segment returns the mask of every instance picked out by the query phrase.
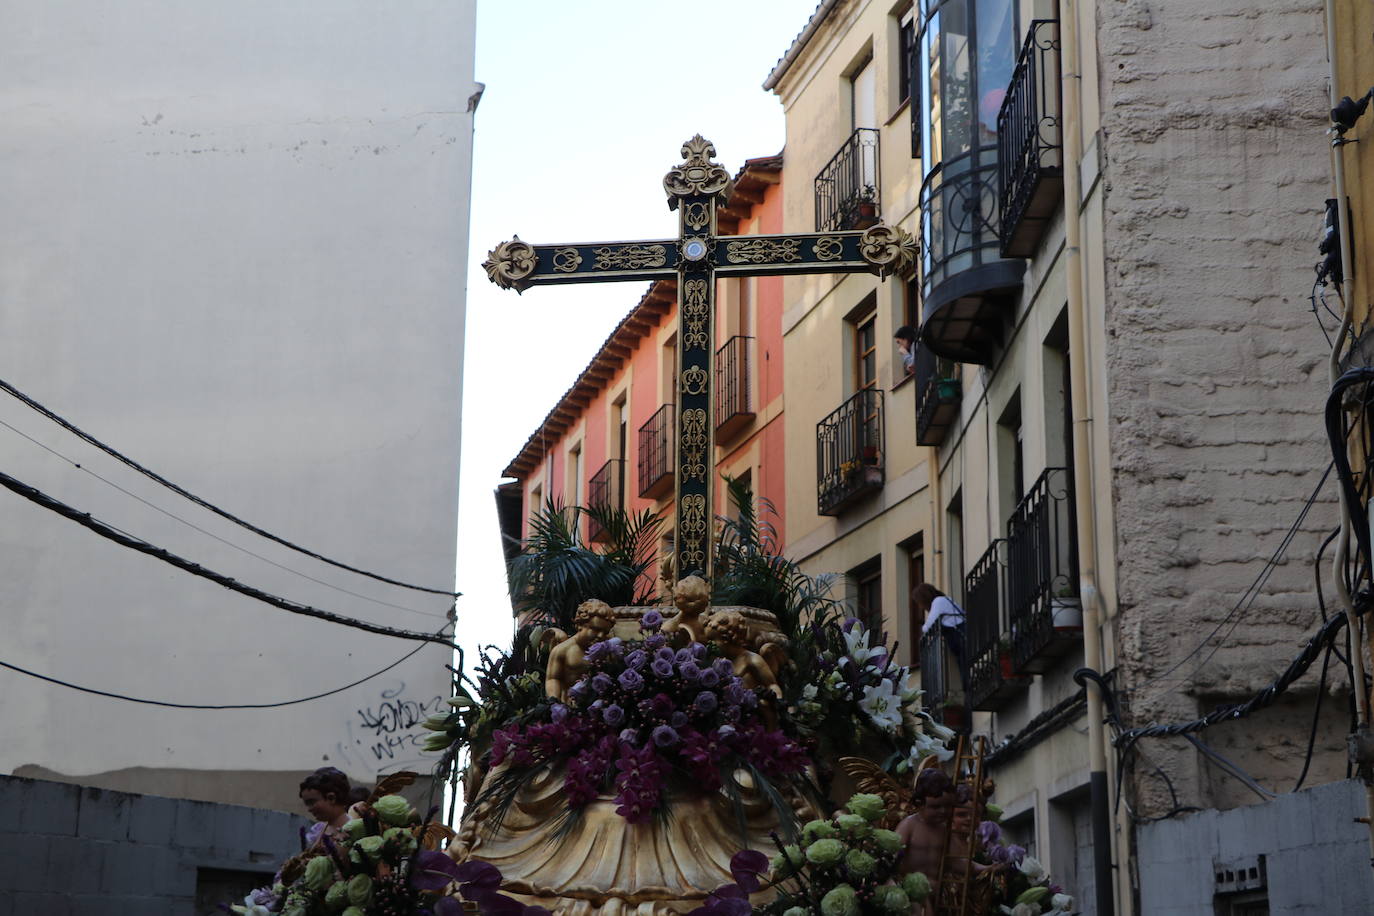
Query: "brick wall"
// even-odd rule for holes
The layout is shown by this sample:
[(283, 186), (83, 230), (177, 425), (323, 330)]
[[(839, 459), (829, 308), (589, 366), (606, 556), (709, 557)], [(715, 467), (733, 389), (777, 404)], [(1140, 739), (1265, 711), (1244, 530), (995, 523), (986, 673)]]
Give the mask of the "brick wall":
[[(1317, 232), (1329, 183), (1322, 6), (1314, 0), (1218, 0), (1209, 2), (1114, 0), (1097, 4), (1103, 123), (1105, 202), (1107, 370), (1119, 568), (1118, 658), (1133, 722), (1185, 720), (1216, 703), (1246, 695), (1271, 681), (1319, 624), (1310, 560), (1336, 518), (1330, 485), (1252, 608), (1196, 677), (1151, 683), (1207, 636), (1238, 602), (1301, 509), (1329, 459), (1319, 420), (1327, 386), (1324, 341), (1308, 308)], [(1174, 778), (1185, 803), (1226, 806), (1242, 800), (1215, 790), (1192, 748), (1180, 742), (1152, 742), (1147, 750)], [(1291, 781), (1300, 766), (1310, 703), (1290, 716), (1246, 720), (1251, 731), (1294, 733), (1280, 772)], [(1145, 814), (1168, 804), (1161, 779), (1139, 785)], [(1317, 780), (1341, 775), (1344, 759), (1318, 752)], [(1338, 716), (1322, 746), (1337, 744), (1343, 724)], [(1188, 673), (1205, 652), (1181, 666)]]
[[(214, 888), (231, 888), (236, 881), (268, 883), (280, 862), (299, 850), (299, 828), (307, 822), (302, 817), (245, 807), (132, 794), (0, 775), (0, 916), (199, 916), (213, 911), (214, 902), (197, 906), (198, 884), (203, 897)], [(241, 894), (224, 902), (241, 902)]]

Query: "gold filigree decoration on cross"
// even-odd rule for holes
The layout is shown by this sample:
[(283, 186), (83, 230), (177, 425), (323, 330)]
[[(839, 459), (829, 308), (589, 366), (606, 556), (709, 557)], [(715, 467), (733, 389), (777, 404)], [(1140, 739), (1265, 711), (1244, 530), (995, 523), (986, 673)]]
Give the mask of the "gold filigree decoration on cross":
[(552, 260), (553, 267), (557, 271), (567, 273), (575, 272), (581, 264), (583, 259), (575, 247), (564, 247), (555, 250)]
[(682, 372), (680, 378), (680, 385), (682, 393), (689, 396), (698, 396), (706, 393), (709, 382), (709, 374), (699, 366), (694, 366)]
[(691, 409), (683, 412), (682, 419), (681, 448), (682, 467), (681, 472), (685, 479), (693, 479), (704, 483), (707, 479), (705, 460), (707, 444), (706, 413), (705, 409)]
[(687, 349), (698, 348), (707, 348), (709, 344), (707, 329), (709, 315), (707, 304), (707, 285), (704, 279), (690, 279), (685, 282), (683, 297), (683, 312), (685, 327), (683, 344)]
[(842, 240), (832, 236), (824, 236), (816, 240), (813, 247), (814, 252), (818, 260), (825, 261), (831, 261), (840, 259), (842, 255)]
[(704, 563), (704, 542), (707, 530), (707, 524), (705, 514), (705, 496), (699, 493), (683, 496), (679, 536), (683, 547), (680, 554), (683, 568), (688, 571), (701, 568)]
[(643, 245), (633, 244), (616, 247), (605, 246), (596, 248), (594, 252), (595, 256), (594, 269), (600, 270), (621, 269), (641, 269), (651, 267), (663, 267), (666, 263), (666, 247), (662, 245)]
[(517, 236), (510, 240), (499, 244), (491, 250), (482, 265), (491, 281), (500, 288), (521, 291), (528, 285), (521, 282), (530, 276), (535, 270), (537, 259), (533, 246), (521, 240)]
[(688, 203), (684, 209), (683, 220), (687, 227), (695, 231), (699, 231), (708, 225), (710, 217), (710, 210), (707, 204), (700, 201)]
[(860, 239), (860, 254), (878, 276), (883, 277), (906, 270), (914, 263), (918, 250), (917, 243), (910, 234), (898, 227), (879, 224), (865, 230)]
[(673, 167), (664, 177), (664, 187), (669, 196), (670, 207), (676, 208), (679, 198), (692, 196), (717, 195), (725, 191), (730, 181), (728, 172), (712, 159), (716, 154), (714, 146), (698, 134), (683, 144), (681, 152), (685, 162)]
[(756, 238), (745, 240), (728, 242), (726, 248), (726, 259), (732, 263), (748, 263), (759, 264), (773, 262), (793, 262), (803, 260), (799, 250), (800, 240), (795, 238), (781, 239)]

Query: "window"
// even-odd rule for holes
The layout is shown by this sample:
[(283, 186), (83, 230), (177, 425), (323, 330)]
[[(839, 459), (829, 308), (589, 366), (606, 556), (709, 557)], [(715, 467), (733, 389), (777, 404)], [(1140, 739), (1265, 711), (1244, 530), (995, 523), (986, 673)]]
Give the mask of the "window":
[(903, 317), (902, 324), (919, 329), (921, 324), (919, 282), (914, 276), (905, 282), (903, 297)]
[(908, 633), (907, 640), (910, 663), (913, 667), (919, 666), (919, 643), (924, 617), (914, 598), (915, 588), (925, 581), (925, 564), (923, 534), (918, 533), (901, 544), (906, 566), (906, 576), (905, 587), (908, 621)]
[[(898, 79), (896, 96), (899, 104), (913, 97), (913, 85), (915, 41), (914, 10), (909, 10), (900, 18), (898, 30)], [(913, 109), (913, 118), (917, 117)], [(913, 153), (913, 159), (917, 154)]]
[(542, 486), (535, 486), (530, 491), (527, 518), (533, 518), (543, 507), (543, 490)]
[(876, 321), (876, 312), (870, 312), (855, 323), (854, 335), (855, 351), (854, 365), (855, 369), (854, 387), (856, 391), (877, 386)]
[(854, 587), (855, 616), (869, 632), (871, 645), (879, 644), (883, 628), (881, 558), (876, 557), (847, 573)]
[(580, 442), (570, 450), (567, 463), (567, 471), (569, 478), (566, 488), (566, 493), (570, 497), (569, 504), (580, 507), (584, 506), (585, 492), (585, 477), (583, 471), (583, 458), (581, 444)]
[(965, 604), (964, 587), (964, 568), (962, 538), (962, 489), (955, 493), (947, 507), (946, 514), (946, 556), (949, 587), (945, 591), (961, 607)]
[(874, 129), (878, 127), (876, 112), (876, 70), (871, 55), (854, 72), (850, 79), (852, 129), (865, 128)]
[(998, 420), (997, 432), (998, 490), (1000, 494), (1001, 519), (1009, 519), (1025, 493), (1024, 449), (1021, 407), (1018, 390), (1012, 397)]

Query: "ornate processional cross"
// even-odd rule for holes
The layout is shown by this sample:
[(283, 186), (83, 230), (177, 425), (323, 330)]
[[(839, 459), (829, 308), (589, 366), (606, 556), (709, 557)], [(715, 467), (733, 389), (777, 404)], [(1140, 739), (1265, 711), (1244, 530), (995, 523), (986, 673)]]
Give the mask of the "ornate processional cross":
[(713, 330), (716, 278), (869, 271), (883, 277), (906, 268), (913, 262), (916, 246), (908, 232), (880, 224), (863, 230), (787, 235), (716, 236), (717, 208), (727, 200), (732, 179), (714, 159), (714, 146), (697, 134), (682, 146), (683, 161), (663, 178), (670, 208), (679, 211), (679, 237), (667, 240), (531, 246), (517, 237), (494, 247), (483, 266), (492, 282), (504, 289), (523, 290), (533, 285), (606, 281), (655, 280), (676, 276), (679, 313), (675, 498), (676, 503), (675, 570), (679, 578), (695, 572), (710, 581), (714, 549), (712, 491), (714, 465)]

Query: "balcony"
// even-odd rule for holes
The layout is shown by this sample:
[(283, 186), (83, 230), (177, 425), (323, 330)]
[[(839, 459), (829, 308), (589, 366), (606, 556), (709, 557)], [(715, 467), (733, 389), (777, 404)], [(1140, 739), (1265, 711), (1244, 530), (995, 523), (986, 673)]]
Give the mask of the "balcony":
[[(588, 486), (588, 506), (605, 509), (624, 509), (624, 461), (620, 459), (610, 459), (590, 478)], [(607, 533), (593, 518), (589, 518), (588, 540), (595, 542), (604, 539)]]
[(723, 445), (752, 423), (755, 417), (750, 391), (750, 363), (749, 354), (754, 338), (733, 335), (715, 354), (715, 430), (717, 444)]
[(957, 425), (960, 411), (961, 387), (957, 366), (953, 361), (936, 356), (923, 344), (918, 343), (914, 363), (914, 373), (917, 396), (916, 403), (916, 440), (918, 445), (935, 446), (942, 444), (950, 429)]
[(879, 200), (879, 133), (875, 128), (857, 128), (830, 161), (815, 178), (815, 224), (817, 232), (829, 232), (867, 228), (877, 223), (880, 217)]
[(659, 499), (671, 491), (674, 477), (674, 404), (664, 404), (638, 431), (638, 472), (639, 494), (642, 498)]
[(1015, 676), (1011, 667), (1010, 651), (1003, 645), (1006, 579), (1007, 541), (998, 538), (976, 562), (966, 578), (965, 632), (970, 709), (992, 711), (999, 709), (1030, 683), (1030, 678)]
[(1000, 203), (1002, 215), (1001, 252), (1004, 257), (1031, 258), (1063, 199), (1062, 140), (1060, 114), (1060, 46), (1058, 20), (1035, 20), (1031, 24), (997, 120)]
[(927, 177), (920, 192), (923, 304), (922, 342), (937, 355), (960, 362), (990, 365), (996, 348), (1000, 345), (1004, 326), (1020, 293), (1025, 266), (1024, 261), (1003, 259), (1000, 254), (1000, 212), (996, 147), (985, 147), (942, 162)]
[(1079, 600), (1072, 481), (1067, 468), (1047, 468), (1014, 511), (1008, 526), (1008, 615), (1013, 669), (1020, 674), (1044, 673), (1058, 660), (1082, 642), (1082, 624)]
[(936, 626), (920, 637), (919, 650), (921, 686), (927, 711), (939, 722), (957, 730), (963, 730), (966, 724), (963, 703), (964, 699), (956, 659), (946, 642), (942, 627)]
[(847, 400), (837, 409), (817, 424), (818, 515), (837, 516), (857, 502), (882, 489), (884, 482), (883, 447), (883, 409), (882, 391), (874, 388), (865, 388)]

